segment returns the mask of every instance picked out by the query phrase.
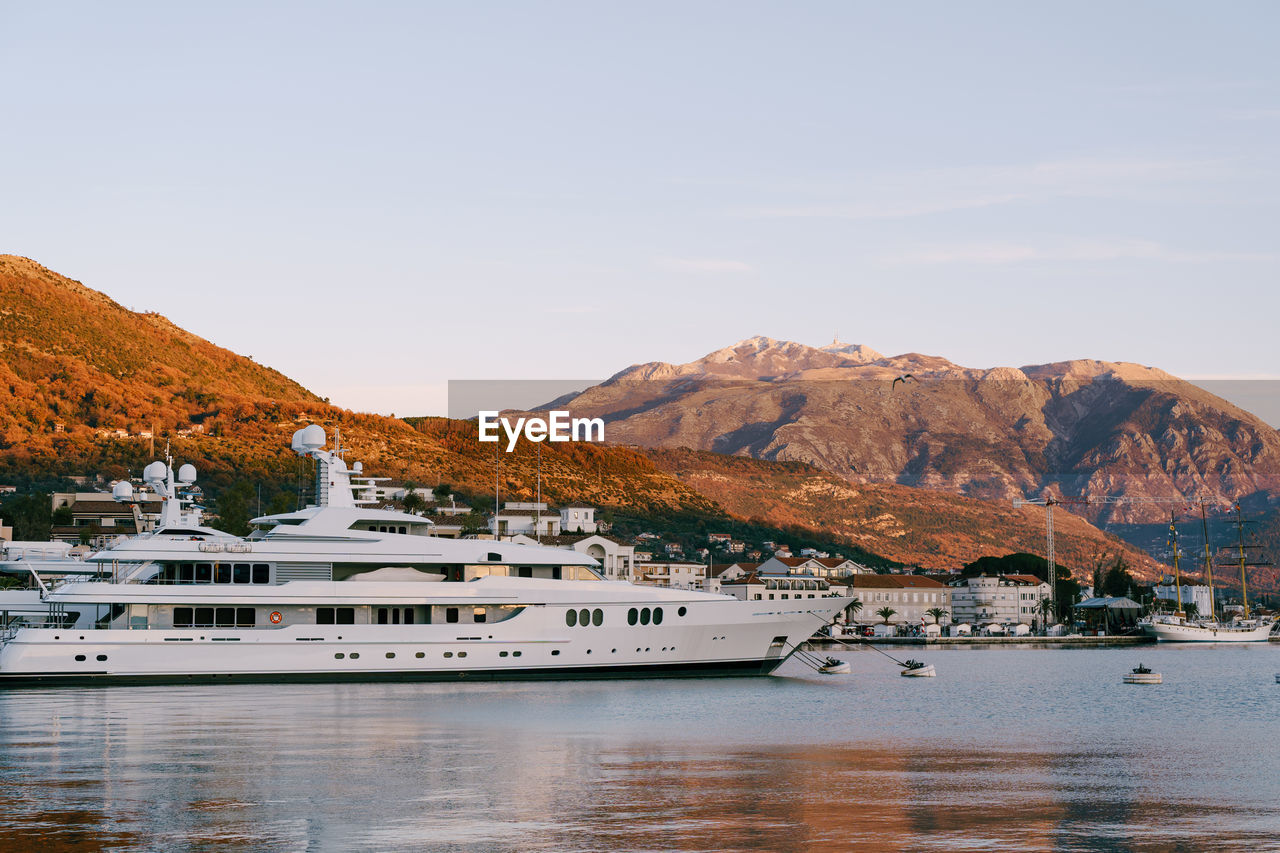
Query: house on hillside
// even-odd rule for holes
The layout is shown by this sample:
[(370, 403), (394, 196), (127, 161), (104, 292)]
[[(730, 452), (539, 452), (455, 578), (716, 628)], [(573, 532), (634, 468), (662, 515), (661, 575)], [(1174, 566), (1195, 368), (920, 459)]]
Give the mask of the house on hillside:
[[(916, 575), (854, 574), (848, 578), (847, 594), (858, 598), (862, 606), (856, 617), (856, 621), (863, 624), (884, 623), (885, 619), (876, 613), (886, 607), (894, 611), (887, 621), (892, 625), (919, 625), (934, 620), (926, 615), (928, 610), (936, 608), (952, 612), (951, 589), (939, 581)], [(837, 588), (836, 582), (831, 580), (832, 587)]]
[(553, 537), (542, 537), (540, 542), (527, 534), (518, 534), (510, 538), (513, 543), (524, 544), (537, 544), (568, 549), (596, 559), (600, 565), (597, 570), (608, 580), (633, 581), (635, 574), (635, 546), (598, 533), (584, 536), (563, 534)]
[(820, 557), (798, 557), (780, 556), (776, 554), (762, 565), (762, 570), (772, 573), (778, 572), (807, 573), (824, 577), (835, 578), (848, 575), (870, 573), (870, 569), (852, 560), (842, 558)]

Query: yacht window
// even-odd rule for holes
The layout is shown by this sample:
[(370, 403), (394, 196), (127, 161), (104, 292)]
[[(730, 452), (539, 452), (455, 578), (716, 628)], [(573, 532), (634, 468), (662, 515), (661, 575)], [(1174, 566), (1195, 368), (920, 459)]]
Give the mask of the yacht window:
[(484, 623), (487, 619), (487, 611), (485, 607), (475, 607), (473, 610), (473, 622), (478, 623)]
[[(194, 580), (194, 566), (188, 562), (180, 565), (179, 583), (192, 583)], [(209, 564), (202, 564), (206, 566)]]
[(407, 527), (405, 526), (399, 526), (398, 531), (401, 534), (406, 534), (407, 532)]
[(74, 657), (77, 662), (82, 662), (87, 659), (85, 655), (81, 654)]
[(174, 627), (191, 627), (193, 620), (193, 609), (190, 607), (175, 607), (173, 613), (173, 621)]
[(573, 609), (569, 609), (566, 613), (566, 624), (570, 627), (576, 627), (578, 619), (577, 616), (577, 611)]
[(523, 566), (518, 568), (518, 576), (524, 578), (531, 578), (533, 575), (532, 571), (532, 567)]
[(627, 619), (628, 624), (632, 626), (636, 625), (638, 620), (638, 610), (634, 607), (629, 609)]
[(446, 610), (446, 623), (457, 623), (459, 620), (459, 609), (456, 607), (448, 607)]
[(451, 651), (447, 651), (443, 653), (443, 657), (448, 658), (449, 658), (453, 657), (453, 653)]
[(249, 564), (235, 564), (233, 567), (233, 584), (247, 584), (251, 582), (251, 570)]
[(257, 584), (269, 584), (269, 564), (253, 564), (252, 571), (252, 583)]
[(662, 623), (663, 619), (663, 611), (661, 607), (654, 608), (653, 617), (653, 624), (658, 625)]
[(336, 609), (336, 624), (355, 624), (355, 609), (350, 607), (340, 607)]
[[(404, 608), (404, 616), (403, 620), (404, 624), (413, 624), (414, 620), (414, 612), (413, 608)], [(476, 621), (482, 621), (481, 619)]]
[(335, 612), (334, 608), (321, 607), (316, 609), (316, 624), (335, 624)]
[(399, 608), (392, 608), (391, 610), (392, 624), (400, 624), (401, 613)]
[(198, 563), (195, 567), (194, 579), (195, 583), (207, 584), (212, 582), (212, 565), (207, 563)]
[(681, 606), (678, 610), (678, 616), (683, 617), (687, 614), (687, 607)]
[(340, 660), (345, 658), (345, 654), (338, 652), (340, 653), (335, 653), (334, 658)]
[(383, 625), (388, 624), (389, 620), (388, 608), (382, 607), (377, 609), (377, 624)]
[(235, 627), (235, 608), (231, 607), (216, 607), (215, 623), (217, 627)]
[(377, 532), (376, 528), (378, 527), (375, 525), (368, 525), (368, 530), (372, 532)]
[(249, 607), (236, 608), (236, 627), (254, 627), (256, 624), (256, 612), (255, 608)]
[(650, 624), (651, 617), (651, 613), (650, 609), (646, 607), (641, 610), (640, 615), (640, 621), (641, 625), (646, 625)]
[(486, 559), (491, 562), (497, 562), (501, 560), (501, 554), (497, 552), (488, 552)]
[(231, 565), (226, 563), (217, 563), (214, 568), (214, 583), (221, 584), (229, 584), (231, 581)]
[(211, 627), (214, 625), (215, 609), (211, 607), (198, 607), (194, 609), (194, 619), (193, 623), (195, 627)]
[(423, 658), (425, 657), (425, 653), (420, 651), (415, 653), (415, 658)]
[(584, 608), (580, 610), (578, 619), (581, 625), (585, 627), (590, 624), (591, 615), (589, 610)]
[(562, 579), (562, 567), (556, 566), (552, 568), (552, 578), (558, 580)]
[(603, 625), (603, 610), (597, 608), (592, 611), (592, 624), (598, 627)]

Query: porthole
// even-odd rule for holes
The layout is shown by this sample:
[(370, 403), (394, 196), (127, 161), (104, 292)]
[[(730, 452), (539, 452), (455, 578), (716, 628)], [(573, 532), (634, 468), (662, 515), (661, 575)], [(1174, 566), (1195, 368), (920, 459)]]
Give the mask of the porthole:
[(420, 651), (415, 653), (415, 658), (421, 659), (425, 657), (425, 653)]
[(500, 651), (499, 653), (499, 657), (507, 657), (509, 653), (506, 651)]
[(458, 657), (460, 658), (464, 658), (467, 656), (467, 652), (463, 651), (458, 653)]
[(578, 622), (578, 615), (576, 610), (571, 609), (566, 612), (566, 624), (570, 627), (576, 626)]
[(602, 626), (604, 617), (602, 609), (598, 608), (593, 610), (591, 615), (592, 619), (592, 624), (597, 627)]
[(452, 658), (453, 656), (453, 652), (449, 651), (447, 651), (443, 653), (443, 657), (448, 658)]
[(100, 654), (96, 656), (96, 660), (101, 662), (102, 661), (106, 661), (108, 658), (108, 656), (104, 654)]
[(651, 618), (651, 610), (648, 608), (643, 608), (640, 612), (640, 625), (646, 625), (650, 624)]
[(683, 617), (687, 614), (687, 607), (681, 606), (678, 610), (678, 616)]
[(557, 656), (561, 653), (559, 649), (553, 649), (551, 652), (552, 656)]
[(629, 608), (627, 619), (629, 625), (633, 626), (637, 624), (638, 618), (638, 610), (635, 608)]
[(647, 653), (648, 652), (650, 652), (650, 648), (648, 647), (647, 647), (643, 650)]
[(334, 658), (340, 660), (344, 659), (346, 654), (342, 653), (335, 653)]
[(396, 656), (394, 652), (387, 652), (384, 656), (388, 659), (394, 659)]
[(592, 652), (592, 650), (588, 649), (586, 652), (586, 654), (590, 655)]
[(512, 653), (513, 657), (518, 657), (522, 655), (522, 652), (517, 650)]
[(591, 614), (589, 610), (584, 608), (579, 611), (579, 621), (582, 626), (589, 626), (591, 619)]
[(663, 611), (661, 607), (659, 607), (654, 609), (653, 614), (653, 624), (658, 625), (662, 623), (663, 619)]
[(349, 658), (355, 660), (353, 659), (357, 659), (360, 657), (359, 653), (353, 652), (354, 653), (350, 653)]
[(83, 662), (87, 660), (86, 656), (82, 654), (74, 656), (77, 662)]

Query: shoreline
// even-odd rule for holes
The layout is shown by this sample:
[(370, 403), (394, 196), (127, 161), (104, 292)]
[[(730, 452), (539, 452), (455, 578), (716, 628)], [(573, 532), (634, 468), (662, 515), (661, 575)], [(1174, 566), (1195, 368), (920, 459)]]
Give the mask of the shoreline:
[(1026, 637), (939, 637), (935, 638), (913, 637), (890, 638), (886, 637), (864, 638), (842, 642), (824, 638), (812, 638), (802, 646), (813, 649), (833, 650), (863, 644), (896, 646), (1021, 646), (1034, 647), (1053, 646), (1073, 648), (1149, 645), (1157, 642), (1155, 637), (1127, 636)]

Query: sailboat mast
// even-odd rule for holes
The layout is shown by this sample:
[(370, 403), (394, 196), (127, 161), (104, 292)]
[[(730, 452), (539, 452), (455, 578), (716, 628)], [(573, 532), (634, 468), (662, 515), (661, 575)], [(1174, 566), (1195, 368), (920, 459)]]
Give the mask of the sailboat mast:
[(1215, 616), (1215, 609), (1211, 554), (1207, 524), (1207, 514), (1205, 501), (1201, 500), (1200, 505), (1204, 543), (1205, 575), (1208, 587), (1210, 611), (1207, 617), (1212, 620)]
[(1177, 606), (1177, 616), (1183, 617), (1183, 609), (1181, 595), (1179, 559), (1180, 555), (1178, 543), (1175, 517), (1171, 512), (1170, 530), (1173, 553), (1173, 565), (1175, 572), (1175, 586)]
[(1241, 577), (1242, 591), (1243, 617), (1247, 620), (1249, 616), (1246, 581), (1246, 557), (1243, 531), (1244, 525), (1241, 505), (1237, 503), (1235, 507), (1237, 515), (1239, 561)]

